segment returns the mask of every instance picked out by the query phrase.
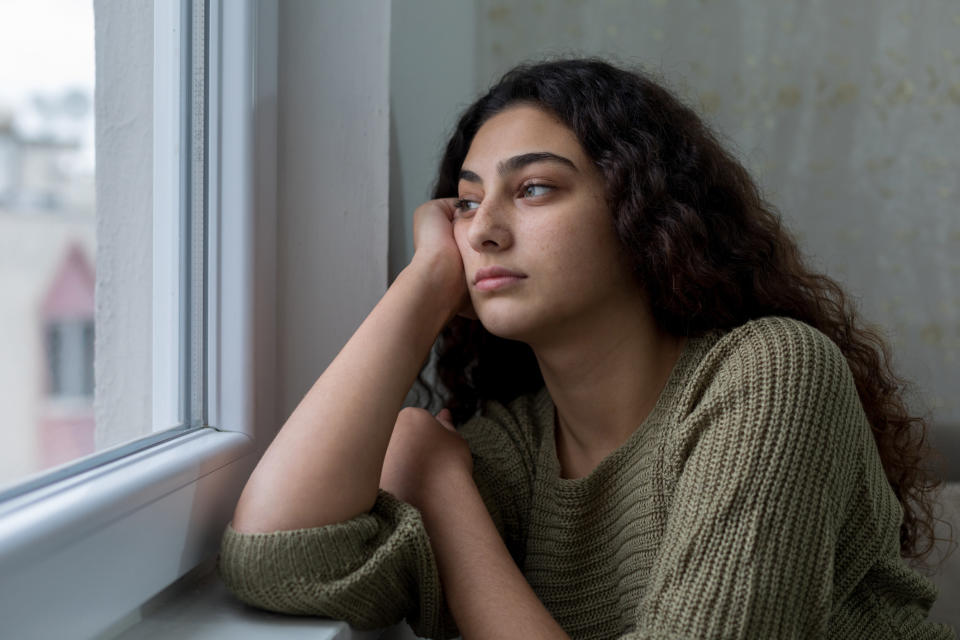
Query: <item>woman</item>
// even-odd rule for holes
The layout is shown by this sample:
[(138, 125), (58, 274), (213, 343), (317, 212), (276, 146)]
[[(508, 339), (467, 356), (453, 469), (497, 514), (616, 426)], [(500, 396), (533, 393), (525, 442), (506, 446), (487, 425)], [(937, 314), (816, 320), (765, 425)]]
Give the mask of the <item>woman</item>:
[[(858, 326), (837, 284), (804, 268), (794, 244), (743, 169), (720, 147), (698, 117), (650, 79), (595, 60), (568, 60), (516, 68), (464, 113), (444, 154), (434, 198), (415, 211), (416, 255), (292, 414), (251, 476), (225, 535), (219, 569), (237, 596), (265, 609), (342, 618), (363, 629), (407, 619), (420, 636), (474, 638), (953, 637), (949, 630), (925, 620), (936, 590), (903, 562), (930, 547), (930, 482), (920, 467), (924, 422), (907, 414), (879, 338)], [(436, 415), (400, 406), (438, 334), (440, 391), (449, 407)]]

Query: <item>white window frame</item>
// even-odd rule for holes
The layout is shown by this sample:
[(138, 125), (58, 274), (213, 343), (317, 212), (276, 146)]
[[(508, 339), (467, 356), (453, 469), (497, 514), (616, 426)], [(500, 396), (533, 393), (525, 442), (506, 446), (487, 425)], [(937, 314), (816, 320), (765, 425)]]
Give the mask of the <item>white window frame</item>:
[[(275, 0), (211, 0), (209, 8), (208, 127), (208, 296), (207, 425), (0, 503), (0, 619), (5, 632), (18, 638), (89, 637), (98, 635), (190, 570), (213, 557), (242, 485), (273, 432), (273, 415), (275, 238), (277, 5)], [(181, 2), (155, 4), (155, 137), (160, 145), (171, 143), (155, 164), (155, 217), (173, 211), (180, 149), (167, 127), (175, 126), (180, 108), (177, 40), (172, 32), (180, 28)], [(155, 304), (155, 358), (157, 362), (154, 416), (166, 420), (177, 413), (173, 392), (182, 363), (158, 355), (179, 353), (170, 343), (178, 338), (179, 308)], [(176, 235), (161, 223), (156, 239), (161, 249), (155, 265), (155, 296), (169, 296), (179, 270)]]

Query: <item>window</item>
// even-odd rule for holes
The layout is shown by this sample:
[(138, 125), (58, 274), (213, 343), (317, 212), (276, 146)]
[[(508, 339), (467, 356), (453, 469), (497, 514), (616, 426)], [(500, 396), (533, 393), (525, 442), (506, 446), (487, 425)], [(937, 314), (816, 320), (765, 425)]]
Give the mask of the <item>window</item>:
[[(93, 128), (94, 57), (92, 4), (48, 0), (34, 3), (6, 3), (0, 6), (0, 146), (0, 279), (0, 382), (0, 402), (5, 408), (5, 428), (0, 431), (0, 491), (45, 469), (93, 452), (93, 333), (95, 273), (95, 244)], [(51, 24), (47, 17), (52, 10), (62, 14), (62, 21)], [(34, 61), (30, 66), (15, 62), (26, 55)]]
[[(211, 555), (263, 440), (253, 426), (272, 422), (252, 385), (257, 353), (272, 352), (272, 305), (253, 311), (260, 297), (272, 291), (272, 262), (251, 252), (253, 233), (273, 226), (273, 124), (254, 114), (262, 102), (275, 103), (277, 6), (274, 2), (191, 0), (165, 2), (98, 0), (63, 4), (92, 10), (89, 37), (96, 33), (96, 137), (97, 153), (96, 230), (108, 229), (102, 237), (66, 235), (40, 288), (34, 318), (40, 424), (30, 435), (50, 445), (42, 458), (44, 473), (34, 465), (0, 488), (0, 616), (20, 637), (88, 637), (99, 633)], [(29, 204), (31, 222), (52, 214), (72, 196), (57, 190), (70, 166), (53, 158), (62, 148), (46, 144), (35, 154), (38, 161), (0, 172), (0, 208), (13, 201)], [(40, 27), (0, 15), (4, 35), (20, 30), (32, 37), (61, 28), (59, 8), (44, 6)], [(19, 147), (7, 136), (0, 117), (0, 166), (8, 168)], [(81, 110), (83, 99), (65, 93), (59, 108)], [(62, 14), (64, 33), (80, 29)], [(17, 187), (30, 177), (30, 193)], [(58, 602), (56, 615), (50, 616), (49, 602)]]

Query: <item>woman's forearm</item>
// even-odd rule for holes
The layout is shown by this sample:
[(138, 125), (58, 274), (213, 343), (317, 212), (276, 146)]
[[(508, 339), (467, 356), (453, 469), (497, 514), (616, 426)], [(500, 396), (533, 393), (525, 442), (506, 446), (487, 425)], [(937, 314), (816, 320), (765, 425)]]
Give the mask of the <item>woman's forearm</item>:
[(239, 531), (260, 532), (311, 527), (344, 521), (369, 510), (375, 502), (384, 457), (397, 414), (440, 329), (454, 313), (457, 301), (437, 290), (432, 277), (432, 266), (414, 262), (404, 270), (292, 413), (251, 475), (238, 503), (232, 526)]
[(494, 524), (471, 477), (462, 475), (438, 487), (432, 504), (421, 511), (437, 562), (444, 593), (462, 636), (471, 640), (481, 640), (485, 638), (508, 639), (562, 639), (568, 636), (539, 600), (511, 557)]

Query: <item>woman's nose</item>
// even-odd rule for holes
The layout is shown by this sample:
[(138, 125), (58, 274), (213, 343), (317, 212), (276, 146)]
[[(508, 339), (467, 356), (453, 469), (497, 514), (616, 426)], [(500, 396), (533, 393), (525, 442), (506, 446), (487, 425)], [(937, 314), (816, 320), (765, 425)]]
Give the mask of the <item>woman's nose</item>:
[(506, 214), (501, 205), (494, 202), (485, 202), (480, 205), (475, 212), (471, 221), (468, 233), (468, 239), (471, 246), (477, 252), (503, 251), (512, 245), (512, 234), (510, 230)]

